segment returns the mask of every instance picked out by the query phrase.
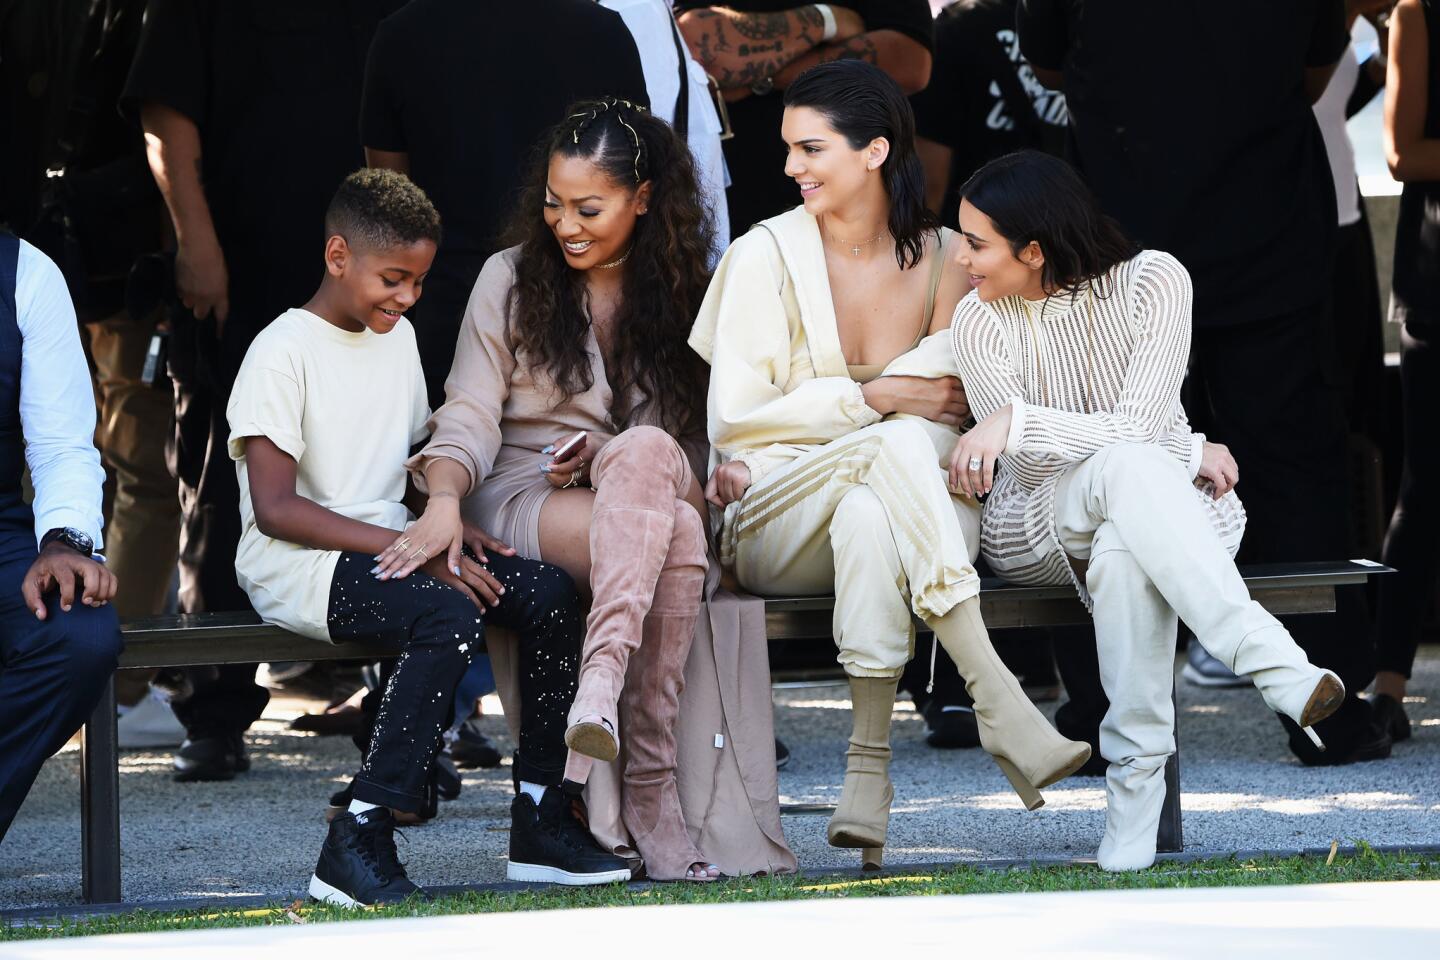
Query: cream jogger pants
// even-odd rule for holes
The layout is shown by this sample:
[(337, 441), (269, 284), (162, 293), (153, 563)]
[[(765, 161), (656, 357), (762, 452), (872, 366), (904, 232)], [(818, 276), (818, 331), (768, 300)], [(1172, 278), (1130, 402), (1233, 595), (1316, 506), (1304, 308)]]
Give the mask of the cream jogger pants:
[(838, 660), (850, 676), (897, 677), (913, 654), (914, 634), (911, 612), (924, 619), (942, 616), (955, 605), (979, 593), (979, 580), (972, 565), (979, 544), (979, 510), (948, 492), (931, 438), (915, 422), (895, 421), (872, 425), (812, 450), (748, 489), (733, 520), (735, 571), (744, 589), (760, 595), (835, 593), (833, 633), (839, 650)]
[(1230, 556), (1192, 491), (1188, 477), (1176, 460), (1157, 446), (1136, 444), (1107, 447), (1069, 470), (1057, 483), (1055, 497), (1056, 534), (1068, 555), (1088, 562), (1084, 578), (1092, 600), (1101, 681), (1111, 705), (1100, 727), (1100, 752), (1111, 763), (1107, 775), (1107, 825), (1098, 860), (1106, 869), (1132, 869), (1154, 860), (1155, 831), (1164, 795), (1163, 766), (1174, 749), (1173, 664), (1178, 613), (1209, 652), (1239, 674), (1250, 676), (1272, 708), (1298, 714), (1320, 675), (1276, 619), (1252, 599)]

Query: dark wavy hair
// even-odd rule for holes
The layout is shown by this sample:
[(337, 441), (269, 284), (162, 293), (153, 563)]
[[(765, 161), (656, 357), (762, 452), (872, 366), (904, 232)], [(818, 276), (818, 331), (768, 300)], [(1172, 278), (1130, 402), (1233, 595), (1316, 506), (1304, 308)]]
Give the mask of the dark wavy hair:
[(808, 107), (822, 114), (836, 131), (846, 138), (852, 149), (859, 150), (880, 136), (889, 142), (889, 153), (881, 168), (882, 179), (890, 201), (888, 228), (896, 243), (896, 258), (902, 270), (920, 264), (926, 249), (926, 234), (938, 234), (939, 220), (926, 208), (924, 171), (915, 148), (915, 119), (910, 103), (896, 82), (880, 68), (862, 60), (844, 59), (819, 64), (803, 72), (784, 92), (785, 107)]
[(586, 338), (592, 320), (583, 273), (569, 267), (557, 240), (543, 216), (548, 167), (552, 157), (579, 157), (591, 161), (610, 181), (632, 192), (647, 181), (652, 185), (647, 214), (637, 219), (626, 265), (607, 367), (615, 397), (621, 400), (637, 387), (642, 400), (617, 418), (627, 426), (643, 409), (673, 434), (691, 428), (703, 413), (708, 370), (686, 341), (707, 287), (715, 227), (699, 186), (688, 146), (668, 124), (628, 101), (606, 98), (574, 104), (536, 151), (507, 234), (507, 244), (521, 247), (509, 301), (513, 337), (530, 362), (546, 370), (558, 389), (557, 407), (594, 385)]
[[(980, 168), (960, 187), (959, 196), (990, 218), (1016, 256), (1034, 240), (1044, 253), (1041, 280), (1046, 291), (1072, 289), (1083, 281), (1098, 281), (1115, 265), (1133, 257), (1140, 251), (1115, 220), (1104, 214), (1093, 194), (1068, 162), (1035, 150), (1023, 150), (994, 159)], [(1097, 295), (1106, 296), (1106, 291), (1097, 288)]]

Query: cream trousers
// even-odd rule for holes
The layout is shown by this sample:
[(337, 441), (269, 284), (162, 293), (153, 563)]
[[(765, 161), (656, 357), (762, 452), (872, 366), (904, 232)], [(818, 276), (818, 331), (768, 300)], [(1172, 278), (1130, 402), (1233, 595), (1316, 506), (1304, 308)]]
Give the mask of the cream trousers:
[(1270, 707), (1297, 717), (1321, 676), (1279, 622), (1252, 599), (1236, 567), (1191, 489), (1186, 472), (1173, 457), (1154, 445), (1118, 445), (1101, 450), (1063, 475), (1055, 490), (1056, 532), (1067, 555), (1088, 563), (1083, 577), (1092, 599), (1101, 681), (1111, 705), (1100, 727), (1100, 752), (1110, 763), (1107, 774), (1107, 826), (1097, 859), (1105, 869), (1135, 869), (1153, 863), (1157, 828), (1164, 795), (1163, 765), (1174, 750), (1173, 670), (1178, 614), (1206, 649), (1238, 674), (1250, 676)]
[(979, 544), (979, 510), (949, 493), (934, 443), (922, 427), (911, 421), (893, 421), (873, 425), (813, 449), (748, 489), (733, 519), (735, 572), (744, 589), (760, 595), (835, 593), (833, 634), (839, 650), (838, 660), (849, 675), (860, 677), (898, 677), (914, 651), (913, 613), (923, 620), (939, 617), (980, 590), (973, 564)]

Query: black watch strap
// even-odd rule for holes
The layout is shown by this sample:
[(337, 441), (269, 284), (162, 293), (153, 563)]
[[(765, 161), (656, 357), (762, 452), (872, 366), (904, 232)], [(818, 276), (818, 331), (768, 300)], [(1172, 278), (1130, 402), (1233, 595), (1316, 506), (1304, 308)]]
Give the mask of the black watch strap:
[(93, 556), (93, 543), (87, 535), (80, 531), (65, 527), (52, 529), (43, 535), (40, 542), (41, 550), (53, 543), (59, 543), (87, 557)]

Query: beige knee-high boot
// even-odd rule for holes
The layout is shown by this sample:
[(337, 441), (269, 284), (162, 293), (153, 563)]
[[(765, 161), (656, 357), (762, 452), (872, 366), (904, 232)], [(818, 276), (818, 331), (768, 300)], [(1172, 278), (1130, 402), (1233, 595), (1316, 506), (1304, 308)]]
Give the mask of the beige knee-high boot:
[(619, 705), (625, 760), (622, 818), (653, 880), (705, 879), (687, 876), (691, 864), (706, 862), (690, 838), (680, 802), (676, 777), (676, 727), (686, 665), (700, 609), (706, 571), (705, 534), (698, 513), (682, 499), (673, 502), (675, 536), (656, 586), (650, 611), (643, 623), (641, 643), (631, 656)]
[(862, 866), (866, 869), (879, 869), (886, 840), (893, 789), (889, 776), (891, 719), (899, 678), (850, 676), (849, 681), (852, 699), (852, 733), (849, 744), (845, 779), (840, 800), (828, 826), (827, 837), (831, 846), (862, 849)]
[(661, 430), (646, 426), (628, 429), (607, 444), (592, 467), (592, 481), (596, 489), (590, 529), (592, 607), (589, 615), (577, 693), (569, 715), (566, 743), (573, 751), (607, 763), (617, 757), (616, 712), (630, 657), (641, 641), (642, 623), (647, 616), (673, 540), (676, 498), (682, 496), (689, 482), (689, 469), (676, 442)]
[(1089, 744), (1068, 740), (1057, 732), (1025, 695), (1018, 682), (994, 651), (982, 618), (978, 598), (971, 598), (952, 608), (945, 616), (931, 620), (929, 626), (964, 678), (974, 705), (982, 746), (991, 754), (1029, 811), (1044, 804), (1039, 789), (1072, 774), (1091, 757)]

